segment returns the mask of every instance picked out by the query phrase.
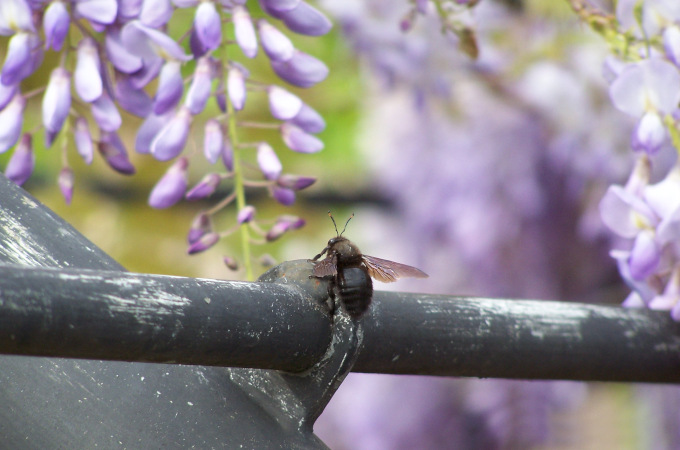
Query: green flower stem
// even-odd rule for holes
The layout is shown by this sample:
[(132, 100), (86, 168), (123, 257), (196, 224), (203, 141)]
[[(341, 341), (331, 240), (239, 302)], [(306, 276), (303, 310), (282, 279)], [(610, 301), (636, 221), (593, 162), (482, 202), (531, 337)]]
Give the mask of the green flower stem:
[[(246, 206), (245, 199), (245, 189), (241, 163), (240, 162), (242, 149), (239, 146), (238, 142), (235, 112), (234, 108), (228, 95), (227, 95), (228, 131), (233, 151), (234, 181), (234, 189), (236, 197), (237, 212)], [(248, 225), (243, 223), (240, 227), (242, 246), (242, 251), (247, 281), (254, 281), (251, 259), (250, 246), (250, 237)]]

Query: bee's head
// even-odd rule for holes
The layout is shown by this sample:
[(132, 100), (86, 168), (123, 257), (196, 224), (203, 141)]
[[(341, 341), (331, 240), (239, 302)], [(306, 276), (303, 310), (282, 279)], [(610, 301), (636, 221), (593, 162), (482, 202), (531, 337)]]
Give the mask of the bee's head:
[(331, 238), (328, 242), (328, 246), (331, 247), (332, 247), (339, 243), (344, 241), (348, 241), (348, 239), (342, 236), (338, 236)]

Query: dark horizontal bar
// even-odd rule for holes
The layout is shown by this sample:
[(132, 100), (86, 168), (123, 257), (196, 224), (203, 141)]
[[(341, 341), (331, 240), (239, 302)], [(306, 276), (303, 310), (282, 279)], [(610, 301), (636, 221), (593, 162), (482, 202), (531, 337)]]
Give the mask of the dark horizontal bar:
[(680, 383), (680, 323), (673, 322), (668, 312), (566, 302), (467, 298), (387, 292), (375, 292), (372, 312), (364, 320), (364, 344), (353, 370), (363, 372), (527, 379), (553, 379), (599, 381)]
[[(331, 323), (327, 312), (318, 303), (319, 292), (326, 292), (323, 284), (308, 278), (311, 262), (287, 262), (284, 277), (288, 285), (273, 283), (247, 283), (124, 273), (111, 271), (65, 270), (0, 266), (0, 353), (81, 358), (279, 369), (296, 372), (310, 367), (323, 356), (330, 342)], [(370, 312), (359, 321), (364, 339), (354, 371), (383, 373), (531, 379), (550, 379), (680, 383), (680, 324), (673, 322), (667, 312), (562, 302), (469, 298), (377, 291)]]
[(137, 274), (115, 271), (70, 270), (0, 266), (0, 353), (11, 354), (149, 362), (228, 366), (275, 369), (297, 372), (311, 367), (324, 355), (331, 340), (330, 320), (322, 307), (314, 304), (292, 285), (235, 282)]

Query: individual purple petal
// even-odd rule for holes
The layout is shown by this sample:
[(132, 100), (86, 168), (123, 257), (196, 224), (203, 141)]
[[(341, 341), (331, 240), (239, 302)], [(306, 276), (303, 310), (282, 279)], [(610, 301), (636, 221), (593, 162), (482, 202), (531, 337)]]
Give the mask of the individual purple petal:
[(35, 163), (35, 158), (32, 147), (32, 136), (26, 132), (21, 138), (12, 155), (5, 169), (5, 175), (16, 184), (22, 186), (28, 179), (33, 171)]
[(163, 115), (150, 114), (141, 125), (137, 132), (135, 143), (135, 149), (137, 153), (146, 154), (150, 153), (151, 147), (153, 140), (161, 130), (174, 116), (174, 112), (169, 112)]
[(163, 66), (160, 73), (158, 87), (154, 101), (154, 114), (161, 115), (174, 108), (178, 103), (182, 96), (183, 90), (183, 80), (180, 69), (180, 63), (176, 61), (167, 61)]
[(664, 124), (659, 114), (653, 111), (649, 111), (643, 115), (633, 135), (632, 144), (633, 149), (637, 151), (643, 151), (650, 155), (656, 154), (661, 148), (666, 135)]
[(43, 19), (43, 28), (45, 36), (45, 50), (51, 47), (56, 51), (60, 51), (69, 28), (70, 24), (70, 16), (64, 3), (60, 1), (55, 1), (50, 3), (45, 12)]
[(110, 24), (114, 22), (118, 11), (118, 2), (107, 0), (75, 0), (75, 11), (77, 14), (90, 20), (102, 24)]
[(185, 196), (187, 200), (192, 201), (199, 200), (207, 197), (213, 194), (219, 185), (221, 181), (221, 177), (216, 173), (208, 173), (202, 178), (200, 182), (195, 185), (192, 189), (187, 192)]
[(272, 194), (275, 200), (281, 204), (285, 206), (289, 206), (293, 204), (295, 200), (295, 192), (290, 189), (278, 187), (272, 187)]
[(282, 170), (282, 165), (272, 147), (267, 142), (261, 142), (257, 148), (257, 161), (261, 171), (265, 177), (270, 180), (274, 180), (278, 178)]
[(227, 87), (229, 98), (235, 110), (242, 110), (244, 106), (246, 98), (246, 93), (245, 74), (239, 67), (231, 67), (228, 72)]
[(72, 170), (68, 167), (63, 167), (59, 173), (58, 178), (58, 185), (63, 196), (65, 200), (66, 204), (70, 204), (72, 200), (74, 183), (74, 174)]
[(100, 72), (100, 59), (95, 41), (89, 37), (85, 37), (79, 42), (77, 53), (77, 63), (74, 75), (75, 90), (83, 101), (90, 103), (97, 99), (102, 95), (103, 89), (103, 84)]
[(288, 61), (271, 61), (272, 68), (277, 75), (282, 79), (293, 85), (305, 88), (310, 87), (322, 81), (327, 77), (329, 70), (325, 64), (319, 60), (296, 49), (293, 55)]
[(280, 176), (277, 180), (277, 184), (281, 187), (294, 190), (301, 190), (306, 188), (310, 186), (315, 183), (317, 179), (313, 177), (299, 176), (297, 175), (285, 174)]
[(652, 217), (655, 215), (644, 202), (639, 198), (624, 190), (621, 186), (614, 185), (609, 187), (602, 199), (599, 206), (601, 217), (606, 226), (620, 236), (627, 238), (635, 237), (639, 233), (639, 228), (633, 218), (640, 220), (646, 218)]
[(160, 57), (155, 57), (146, 60), (142, 60), (142, 67), (137, 71), (129, 75), (130, 82), (135, 89), (143, 89), (146, 85), (157, 77), (164, 63), (164, 59)]
[(202, 42), (199, 38), (196, 32), (196, 28), (192, 28), (189, 38), (189, 47), (192, 54), (195, 59), (197, 59), (207, 54), (209, 50)]
[(187, 251), (189, 255), (201, 252), (206, 250), (214, 246), (219, 240), (221, 236), (217, 233), (213, 232), (209, 232), (200, 237), (199, 239), (190, 245)]
[(315, 153), (321, 151), (324, 147), (323, 142), (314, 136), (305, 132), (296, 126), (289, 123), (284, 123), (280, 128), (284, 143), (292, 150), (303, 153)]
[(172, 0), (172, 2), (176, 7), (181, 8), (188, 8), (196, 6), (199, 4), (199, 0)]
[(0, 153), (4, 153), (9, 149), (14, 146), (19, 139), (23, 123), (23, 112), (26, 104), (26, 100), (21, 94), (17, 94), (7, 106), (0, 113)]
[(18, 89), (17, 90), (18, 85), (17, 84), (6, 86), (0, 82), (0, 112), (4, 109), (14, 97)]
[(603, 77), (607, 82), (611, 84), (628, 65), (618, 58), (612, 55), (606, 56), (603, 64), (602, 73)]
[(142, 0), (119, 0), (118, 15), (121, 22), (126, 22), (134, 19), (138, 17), (141, 11), (142, 5)]
[(149, 196), (148, 203), (151, 207), (159, 209), (167, 208), (174, 205), (183, 198), (187, 188), (187, 174), (188, 160), (183, 157), (177, 160), (166, 172), (154, 187)]
[(220, 44), (222, 39), (221, 32), (221, 22), (219, 13), (212, 2), (202, 2), (196, 10), (194, 25), (196, 36), (206, 50), (215, 50)]
[(217, 120), (212, 118), (208, 120), (207, 119), (204, 130), (204, 144), (203, 148), (206, 159), (212, 164), (216, 163), (222, 154), (224, 145), (224, 135), (222, 131), (222, 128)]
[(280, 61), (285, 61), (290, 59), (293, 55), (295, 49), (290, 39), (275, 27), (262, 18), (257, 23), (260, 41), (265, 52), (270, 59)]
[(325, 129), (326, 124), (322, 116), (314, 109), (303, 103), (297, 115), (290, 120), (290, 122), (308, 133), (319, 133)]
[(152, 141), (150, 149), (151, 154), (157, 159), (161, 161), (166, 161), (174, 158), (180, 154), (184, 148), (188, 137), (192, 117), (189, 111), (185, 108), (181, 108), (169, 122), (163, 127)]
[(188, 244), (192, 244), (199, 240), (203, 235), (212, 231), (212, 223), (209, 215), (205, 213), (199, 213), (193, 220), (191, 226), (187, 235), (187, 240)]
[(166, 54), (171, 58), (184, 62), (192, 59), (192, 55), (186, 55), (180, 45), (170, 37), (162, 32), (152, 28), (147, 27), (137, 20), (133, 20), (125, 25), (121, 31), (121, 39), (126, 49), (131, 53), (145, 59), (152, 59), (161, 54)]
[(668, 59), (672, 62), (677, 66), (680, 66), (680, 28), (676, 25), (672, 25), (667, 27), (666, 27), (663, 33), (663, 42), (665, 53)]
[(645, 60), (630, 66), (623, 70), (619, 76), (610, 86), (610, 96), (616, 108), (633, 116), (641, 116), (651, 107), (665, 114), (672, 112), (677, 106), (680, 99), (680, 74), (675, 66), (664, 60), (656, 58)]
[(255, 30), (251, 19), (247, 9), (242, 6), (235, 6), (232, 11), (232, 19), (234, 24), (236, 41), (243, 52), (248, 58), (254, 58), (257, 54), (257, 40)]
[(228, 256), (223, 256), (223, 261), (226, 267), (233, 271), (239, 270), (238, 269), (239, 265), (237, 260), (233, 258)]
[(260, 0), (260, 4), (263, 10), (268, 14), (280, 20), (280, 13), (295, 8), (300, 4), (301, 0)]
[(270, 111), (275, 118), (281, 120), (287, 120), (291, 119), (297, 115), (302, 107), (302, 102), (300, 98), (286, 90), (274, 85), (272, 85), (267, 88)]
[(33, 24), (33, 17), (29, 3), (24, 0), (0, 0), (0, 35), (11, 35), (18, 31), (29, 31), (34, 32), (36, 31)]
[(185, 105), (192, 114), (196, 115), (202, 112), (210, 96), (212, 84), (211, 83), (212, 69), (210, 61), (207, 57), (203, 57), (198, 62), (195, 69), (192, 82), (185, 100)]
[(138, 117), (145, 118), (151, 113), (153, 106), (153, 101), (143, 89), (135, 89), (127, 76), (122, 75), (118, 77), (118, 79), (115, 84), (114, 93), (116, 101), (124, 110)]
[(87, 121), (84, 117), (80, 116), (75, 121), (74, 139), (77, 151), (88, 166), (92, 162), (94, 149), (93, 143)]
[(160, 28), (167, 24), (173, 13), (173, 9), (170, 0), (143, 0), (141, 9), (139, 16), (140, 22), (146, 26), (154, 28)]
[(231, 143), (229, 139), (226, 139), (223, 148), (222, 152), (221, 157), (223, 164), (228, 171), (233, 171), (234, 168), (233, 163), (233, 151)]
[(70, 73), (62, 67), (57, 67), (51, 73), (47, 88), (43, 97), (42, 106), (42, 116), (43, 124), (48, 132), (56, 134), (61, 130), (66, 119), (67, 119), (71, 104), (70, 83)]
[(141, 69), (143, 65), (143, 59), (131, 53), (126, 49), (121, 40), (119, 28), (111, 27), (107, 31), (105, 38), (105, 47), (107, 58), (116, 69), (122, 73), (131, 74)]
[(328, 33), (332, 27), (330, 20), (322, 13), (304, 1), (300, 1), (296, 7), (285, 11), (279, 11), (279, 17), (290, 30), (300, 34), (312, 36), (319, 36)]
[(28, 67), (31, 56), (31, 43), (30, 34), (21, 32), (15, 34), (10, 38), (5, 59), (0, 76), (0, 82), (5, 85), (12, 85), (17, 83), (24, 79), (28, 74), (25, 67)]
[(250, 205), (247, 205), (238, 212), (237, 217), (238, 224), (242, 224), (250, 222), (254, 217), (256, 211), (254, 207)]
[(110, 132), (118, 130), (122, 123), (122, 119), (118, 110), (115, 104), (105, 91), (98, 99), (91, 103), (91, 108), (92, 114), (99, 127), (101, 130)]
[(109, 166), (118, 172), (125, 175), (133, 175), (136, 171), (134, 167), (130, 162), (124, 145), (116, 133), (103, 131), (100, 136), (98, 147), (99, 152), (104, 158)]
[(638, 234), (635, 240), (630, 256), (629, 262), (631, 275), (633, 279), (640, 281), (644, 280), (655, 272), (660, 262), (660, 250), (651, 231), (643, 231)]

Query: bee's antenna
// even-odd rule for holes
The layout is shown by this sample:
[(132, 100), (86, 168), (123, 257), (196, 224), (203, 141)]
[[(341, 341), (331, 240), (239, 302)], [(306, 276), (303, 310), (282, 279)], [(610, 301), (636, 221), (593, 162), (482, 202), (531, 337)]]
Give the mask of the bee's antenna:
[(340, 232), (339, 234), (338, 231), (336, 223), (332, 215), (330, 209), (328, 212), (328, 215), (331, 219), (334, 225), (336, 231), (336, 235), (340, 236)]
[(341, 231), (340, 236), (343, 234), (346, 229), (347, 225), (352, 218), (354, 217), (354, 213), (352, 213), (350, 217), (348, 219), (344, 227), (342, 233)]

